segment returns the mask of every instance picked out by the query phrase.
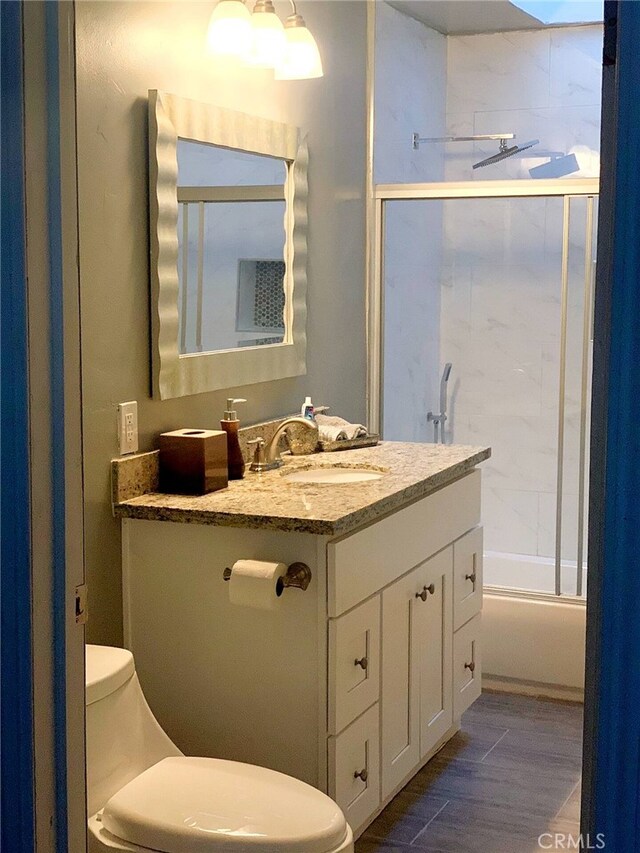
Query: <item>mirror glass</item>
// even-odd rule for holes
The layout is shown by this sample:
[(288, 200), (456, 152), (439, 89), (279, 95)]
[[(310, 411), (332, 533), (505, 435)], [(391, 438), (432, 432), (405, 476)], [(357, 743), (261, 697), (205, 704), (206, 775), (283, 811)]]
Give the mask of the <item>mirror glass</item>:
[(177, 138), (178, 175), (177, 198), (178, 203), (179, 355), (186, 355), (282, 343), (285, 335), (284, 315), (285, 299), (285, 187), (290, 161), (187, 139)]

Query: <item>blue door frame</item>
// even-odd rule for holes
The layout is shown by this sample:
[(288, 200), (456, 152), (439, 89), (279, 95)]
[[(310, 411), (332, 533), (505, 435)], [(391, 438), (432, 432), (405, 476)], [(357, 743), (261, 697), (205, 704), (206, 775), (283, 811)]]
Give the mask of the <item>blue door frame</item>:
[[(590, 517), (587, 661), (583, 830), (595, 848), (600, 833), (609, 853), (636, 853), (640, 848), (640, 572), (637, 565), (640, 553), (640, 96), (640, 3), (623, 0), (607, 0), (605, 7), (606, 28), (601, 191), (595, 321)], [(34, 850), (34, 789), (29, 461), (27, 296), (25, 265), (24, 170), (21, 3), (2, 1), (2, 225), (1, 358), (2, 424), (2, 561), (0, 568), (2, 667), (1, 743), (2, 757), (2, 794), (1, 831), (3, 849), (27, 853)], [(58, 795), (58, 850), (63, 851), (66, 795), (61, 786)], [(53, 339), (54, 371), (52, 382), (60, 392), (62, 340), (59, 335)], [(59, 476), (64, 462), (63, 436), (55, 433), (53, 451)], [(56, 43), (56, 14), (48, 13), (49, 45)], [(59, 618), (55, 625), (57, 647), (64, 650), (64, 622)], [(63, 722), (64, 696), (59, 690), (56, 718)], [(64, 750), (59, 750), (55, 760), (63, 772)], [(58, 118), (50, 115), (50, 132)], [(54, 148), (58, 137), (54, 133), (49, 145)]]
[(25, 259), (24, 159), (22, 71), (22, 30), (21, 7), (20, 3), (1, 3), (1, 25), (2, 123), (1, 133), (2, 149), (1, 252), (2, 261), (0, 370), (2, 402), (1, 559), (0, 571), (2, 675), (0, 748), (2, 757), (1, 782), (2, 797), (1, 826), (2, 848), (21, 852), (34, 850), (34, 777), (32, 692), (29, 428), (27, 302)]
[(596, 845), (599, 834), (610, 853), (636, 853), (640, 848), (640, 541), (640, 2), (605, 2), (605, 39), (603, 103), (602, 169), (595, 316), (589, 547), (589, 568), (583, 798), (583, 830)]
[[(0, 829), (2, 849), (16, 853), (33, 853), (35, 846), (35, 783), (33, 680), (32, 566), (31, 537), (38, 533), (31, 523), (30, 397), (29, 382), (28, 297), (26, 259), (24, 97), (24, 46), (23, 2), (0, 2), (1, 28), (2, 111), (1, 310), (0, 366), (2, 443), (0, 603), (1, 613), (1, 720), (0, 747), (2, 755)], [(67, 850), (65, 603), (65, 515), (64, 398), (59, 129), (57, 3), (46, 3), (47, 117), (47, 160), (50, 317), (50, 385), (52, 470), (37, 472), (40, 478), (50, 477), (52, 485), (53, 580), (52, 599), (54, 683), (52, 687), (55, 753), (55, 845), (57, 853)]]

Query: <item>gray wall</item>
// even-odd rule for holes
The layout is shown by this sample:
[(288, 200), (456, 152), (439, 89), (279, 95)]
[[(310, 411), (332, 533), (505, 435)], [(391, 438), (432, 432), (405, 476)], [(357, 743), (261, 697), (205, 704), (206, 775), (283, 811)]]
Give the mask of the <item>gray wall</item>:
[[(485, 550), (551, 559), (555, 556), (558, 398), (560, 367), (562, 226), (562, 199), (521, 198), (445, 201), (441, 329), (441, 361), (453, 361), (450, 438), (458, 444), (492, 444), (492, 457), (483, 468), (483, 513)], [(598, 177), (599, 163), (603, 28), (596, 25), (448, 38), (447, 131), (452, 134), (516, 133), (518, 142), (539, 138), (540, 144), (521, 156), (473, 171), (470, 164), (498, 150), (493, 143), (460, 143), (455, 155), (451, 144), (445, 171), (447, 180), (531, 179), (528, 170), (549, 160), (544, 151), (574, 152), (582, 170), (567, 177)], [(565, 411), (562, 559), (574, 563), (577, 559), (580, 410), (586, 204), (581, 198), (571, 201), (566, 394)], [(510, 571), (509, 586), (552, 591), (554, 579), (548, 563), (542, 565), (543, 580), (538, 578), (527, 568), (518, 578)], [(504, 580), (487, 560), (485, 581), (503, 586)], [(575, 594), (575, 570), (564, 572), (565, 593)]]
[[(110, 511), (109, 460), (117, 454), (116, 408), (119, 401), (139, 400), (140, 449), (151, 449), (159, 432), (182, 426), (217, 427), (227, 395), (248, 397), (242, 414), (246, 424), (296, 410), (308, 392), (317, 402), (331, 404), (333, 412), (361, 421), (365, 414), (365, 383), (364, 236), (366, 3), (316, 1), (299, 5), (321, 48), (326, 77), (315, 81), (275, 82), (269, 72), (223, 66), (204, 53), (204, 38), (213, 3), (163, 2), (83, 2), (76, 5), (80, 250), (82, 305), (85, 519), (86, 559), (91, 608), (87, 639), (92, 642), (119, 644), (122, 638), (120, 530)], [(309, 132), (310, 186), (308, 376), (162, 402), (150, 399), (147, 143), (147, 90), (163, 89), (183, 96), (299, 125)], [(287, 4), (277, 2), (278, 12), (287, 13)]]

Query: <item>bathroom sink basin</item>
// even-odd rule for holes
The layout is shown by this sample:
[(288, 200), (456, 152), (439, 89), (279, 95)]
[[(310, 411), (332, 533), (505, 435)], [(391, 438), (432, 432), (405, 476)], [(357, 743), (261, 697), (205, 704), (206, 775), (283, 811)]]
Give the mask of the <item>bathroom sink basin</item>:
[(348, 484), (373, 481), (381, 478), (384, 474), (378, 471), (365, 469), (334, 467), (323, 467), (319, 468), (302, 470), (289, 474), (284, 477), (287, 482), (309, 484)]

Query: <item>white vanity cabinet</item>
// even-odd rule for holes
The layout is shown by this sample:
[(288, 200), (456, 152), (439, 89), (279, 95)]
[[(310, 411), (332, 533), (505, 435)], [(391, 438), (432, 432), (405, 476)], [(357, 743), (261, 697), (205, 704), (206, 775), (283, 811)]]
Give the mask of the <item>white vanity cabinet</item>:
[[(480, 526), (480, 472), (475, 470), (435, 491), (338, 537), (301, 533), (123, 518), (125, 641), (134, 653), (142, 686), (159, 721), (184, 752), (255, 762), (294, 775), (328, 792), (340, 804), (356, 834), (362, 831), (405, 783), (458, 730), (461, 713), (481, 694), (480, 615), (482, 600), (482, 532)], [(276, 609), (265, 611), (231, 605), (222, 571), (240, 558), (307, 562), (314, 576), (307, 591), (285, 590)]]

